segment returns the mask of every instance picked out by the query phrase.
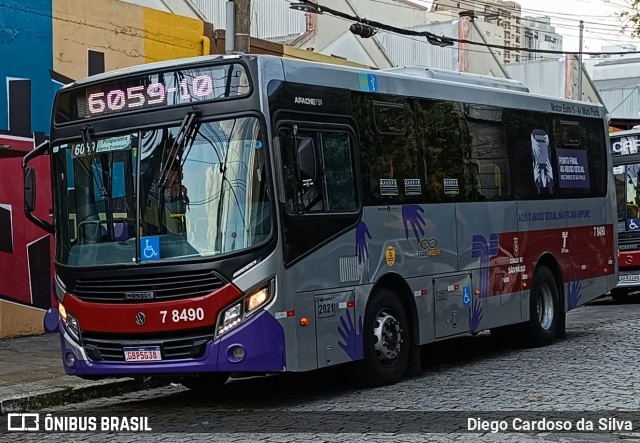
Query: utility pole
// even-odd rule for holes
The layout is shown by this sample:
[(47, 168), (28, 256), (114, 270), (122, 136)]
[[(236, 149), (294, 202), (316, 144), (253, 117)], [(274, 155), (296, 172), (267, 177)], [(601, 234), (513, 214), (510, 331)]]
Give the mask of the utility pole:
[(226, 4), (226, 10), (225, 51), (227, 54), (235, 52), (235, 5), (233, 0), (228, 0)]
[(580, 19), (579, 28), (580, 26), (579, 39), (579, 56), (578, 77), (578, 100), (582, 100), (583, 88), (583, 39), (584, 21)]
[(251, 0), (233, 0), (235, 12), (234, 17), (234, 34), (230, 34), (230, 37), (235, 36), (234, 46), (235, 52), (249, 53), (251, 49), (250, 39), (251, 17)]

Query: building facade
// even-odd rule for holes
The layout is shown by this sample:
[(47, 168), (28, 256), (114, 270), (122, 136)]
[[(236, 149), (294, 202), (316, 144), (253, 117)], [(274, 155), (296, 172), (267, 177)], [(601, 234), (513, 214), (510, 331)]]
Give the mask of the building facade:
[[(431, 10), (434, 12), (439, 12), (450, 10), (460, 13), (465, 13), (472, 12), (474, 16), (488, 23), (494, 24), (503, 29), (503, 40), (502, 45), (514, 48), (518, 48), (522, 46), (521, 33), (521, 7), (519, 3), (513, 1), (493, 0), (485, 0), (481, 2), (470, 0), (434, 0)], [(521, 61), (520, 51), (516, 50), (505, 49), (501, 55), (504, 63), (518, 62)]]
[[(545, 16), (539, 17), (522, 17), (522, 47), (530, 49), (537, 49), (558, 51), (562, 51), (563, 37), (559, 34), (555, 32), (555, 28), (551, 25), (549, 17)], [(546, 57), (557, 58), (558, 54), (550, 54), (522, 51), (521, 56), (522, 61), (532, 60)]]

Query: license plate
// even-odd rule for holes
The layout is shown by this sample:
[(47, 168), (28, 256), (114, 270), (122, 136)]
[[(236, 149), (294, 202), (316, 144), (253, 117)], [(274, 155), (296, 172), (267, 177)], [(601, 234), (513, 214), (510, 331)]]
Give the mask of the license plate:
[(629, 275), (619, 275), (619, 281), (640, 281), (640, 275), (636, 274), (633, 274)]
[(148, 347), (128, 347), (123, 349), (124, 351), (125, 361), (130, 362), (160, 361), (161, 357), (160, 346), (150, 346)]

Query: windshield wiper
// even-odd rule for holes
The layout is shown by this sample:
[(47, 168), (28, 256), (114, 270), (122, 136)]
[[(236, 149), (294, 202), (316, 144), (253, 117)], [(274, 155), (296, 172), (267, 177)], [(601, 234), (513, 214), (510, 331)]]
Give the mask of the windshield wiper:
[(81, 130), (82, 140), (86, 150), (89, 161), (89, 165), (90, 171), (86, 171), (92, 178), (100, 195), (105, 200), (105, 213), (107, 224), (107, 233), (110, 241), (115, 238), (114, 225), (111, 194), (112, 194), (112, 180), (113, 178), (111, 173), (112, 169), (113, 154), (109, 152), (111, 159), (108, 163), (102, 158), (100, 164), (102, 176), (99, 184), (94, 173), (95, 152), (90, 145), (93, 141), (91, 135), (92, 127), (88, 124), (84, 124)]
[[(161, 164), (161, 171), (158, 180), (158, 189), (159, 209), (162, 225), (166, 227), (165, 199), (164, 192), (170, 172), (176, 162), (181, 146), (183, 153), (180, 157), (189, 152), (196, 138), (200, 128), (200, 111), (195, 106), (192, 110), (188, 111), (183, 120), (172, 144), (167, 153), (163, 152)], [(182, 162), (178, 159), (178, 165), (182, 167)]]

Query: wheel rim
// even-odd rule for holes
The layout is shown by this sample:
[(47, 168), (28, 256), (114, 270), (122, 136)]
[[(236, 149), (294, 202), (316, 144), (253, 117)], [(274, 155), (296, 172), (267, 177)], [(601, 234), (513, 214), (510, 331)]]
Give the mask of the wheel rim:
[(400, 322), (392, 315), (388, 312), (383, 310), (379, 312), (374, 322), (374, 347), (376, 355), (380, 362), (386, 365), (392, 364), (397, 359), (400, 354), (403, 341), (403, 331)]
[(550, 287), (544, 283), (538, 292), (536, 302), (536, 308), (539, 324), (545, 330), (549, 330), (552, 324), (554, 316), (553, 296)]

